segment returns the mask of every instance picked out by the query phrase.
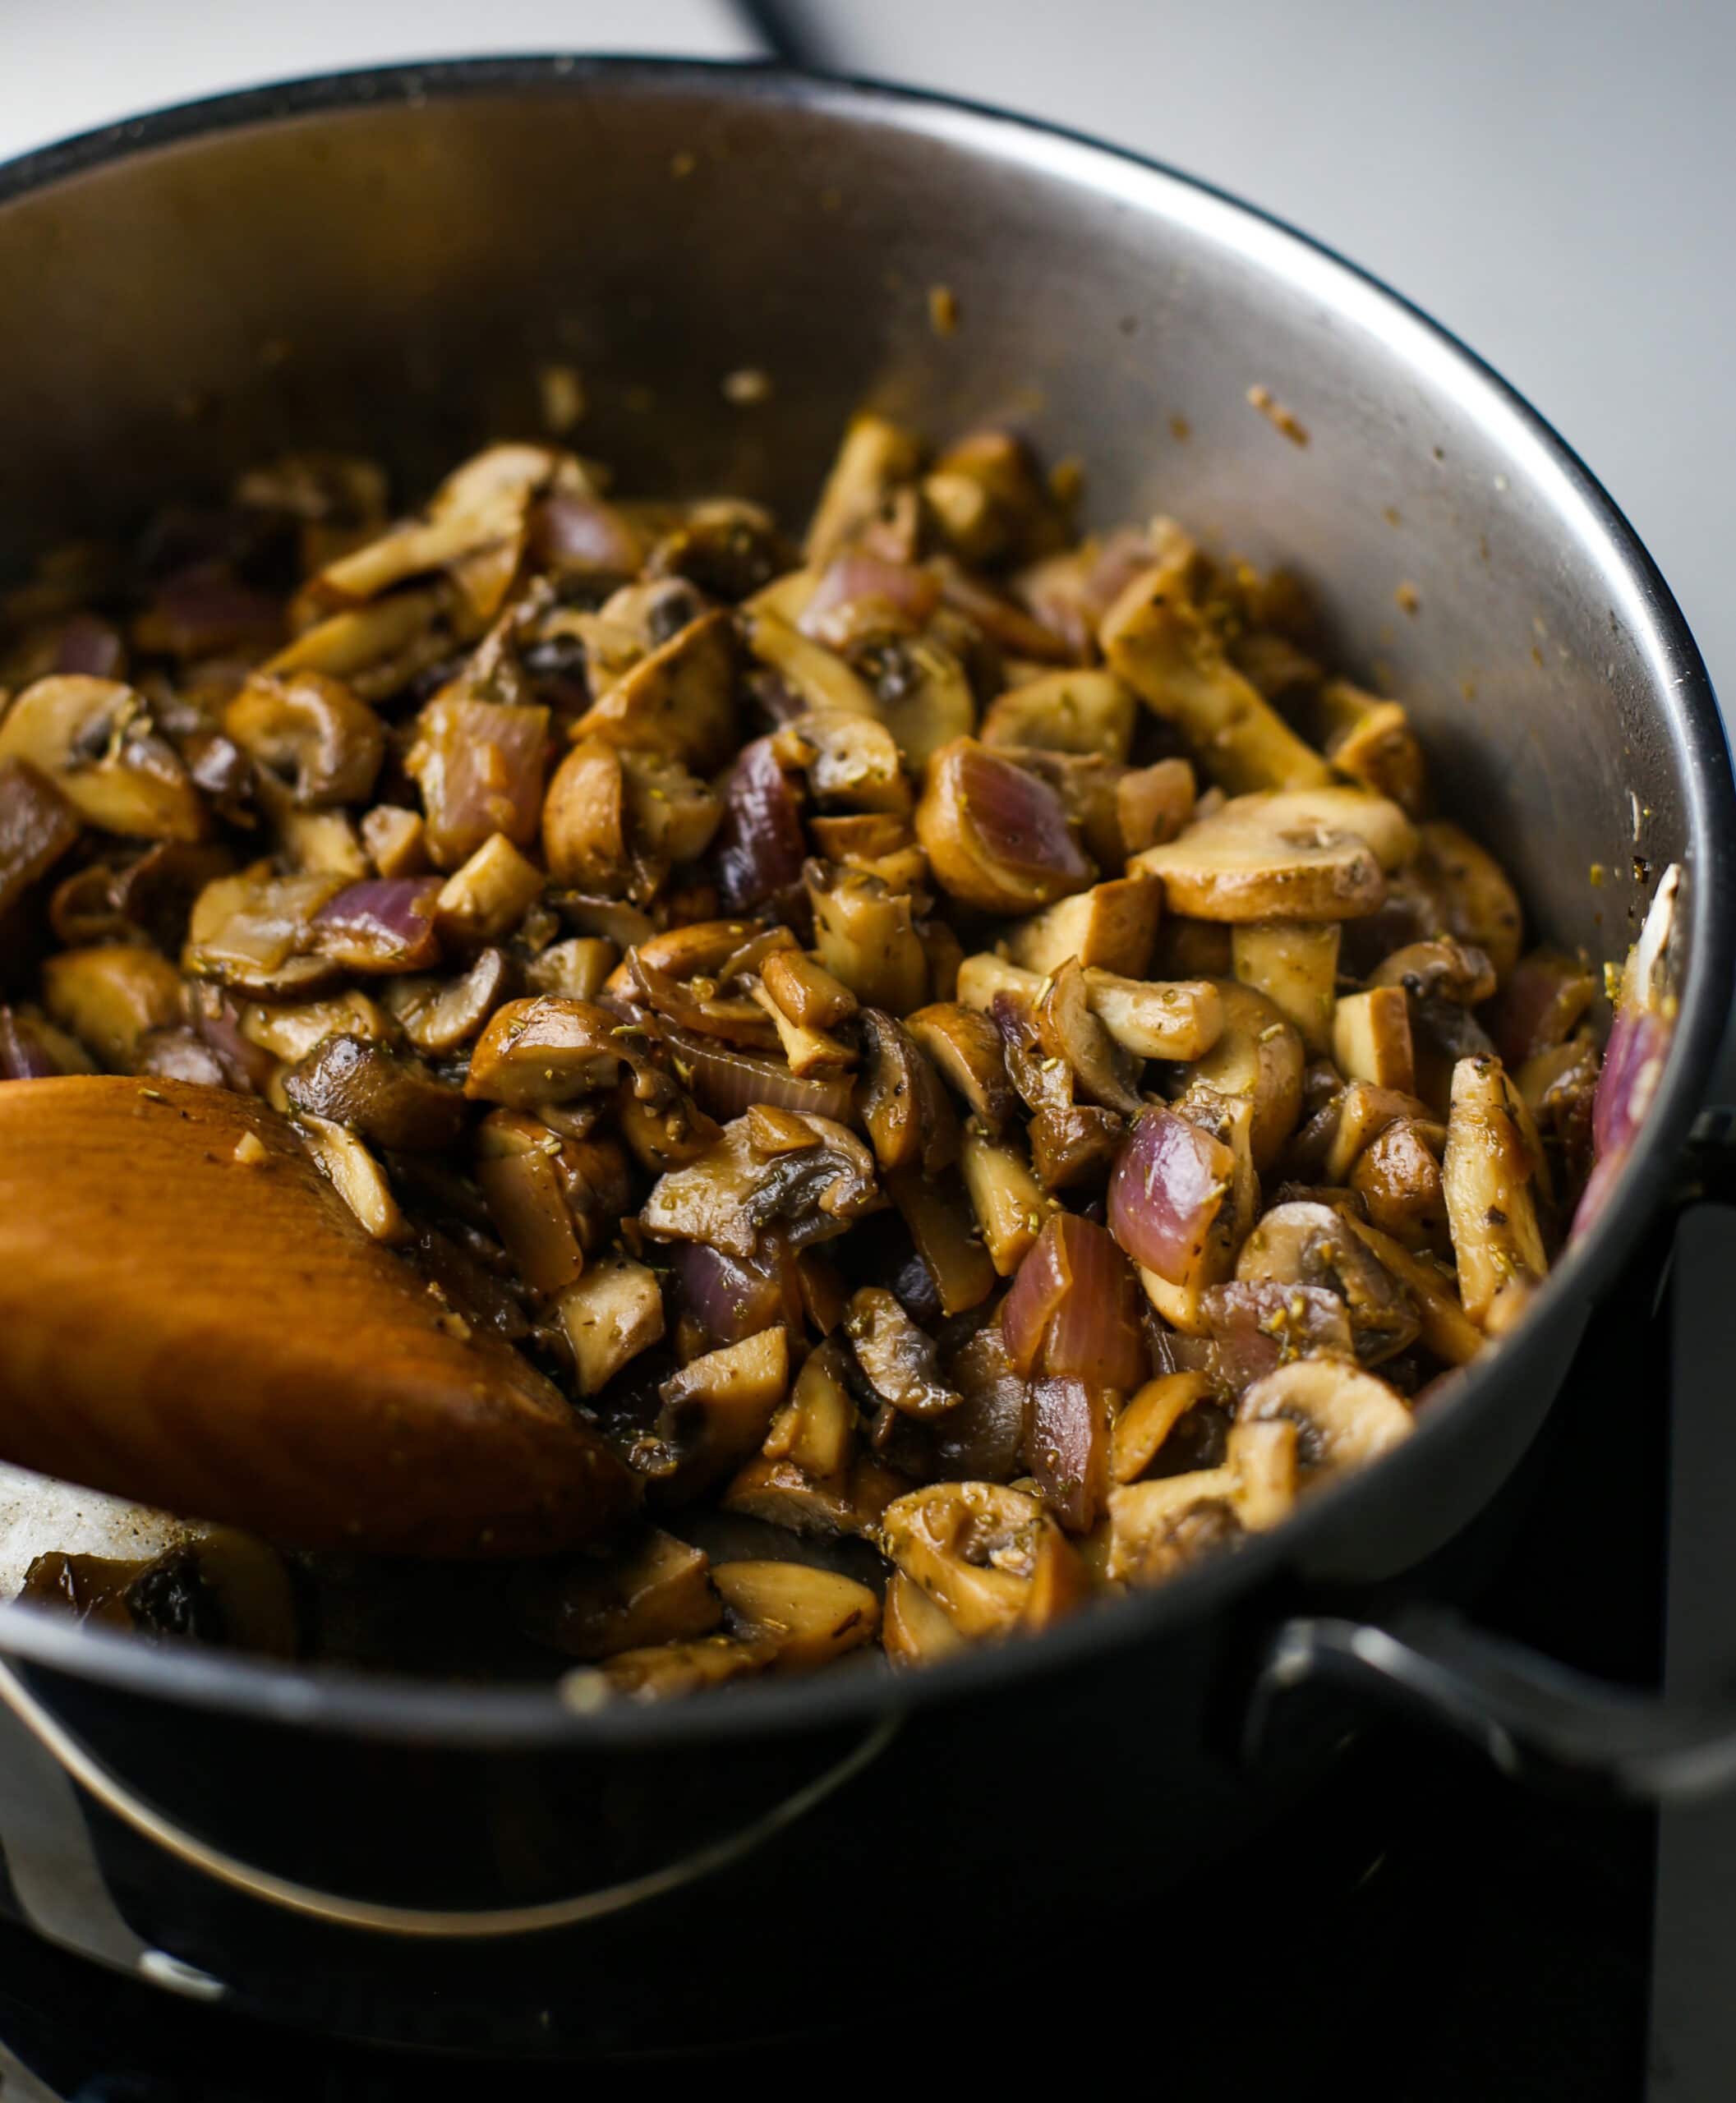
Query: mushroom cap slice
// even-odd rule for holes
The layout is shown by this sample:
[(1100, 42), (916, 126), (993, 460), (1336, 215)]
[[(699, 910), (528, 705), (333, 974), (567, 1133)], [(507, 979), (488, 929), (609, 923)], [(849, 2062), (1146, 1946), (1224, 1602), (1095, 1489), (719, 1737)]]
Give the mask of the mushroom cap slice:
[(1363, 1466), (1408, 1438), (1415, 1423), (1404, 1400), (1387, 1383), (1347, 1360), (1319, 1356), (1296, 1360), (1255, 1381), (1244, 1393), (1236, 1413), (1241, 1424), (1286, 1417), (1296, 1424), (1300, 1434), (1296, 1458), (1301, 1484), (1305, 1488), (1338, 1470)]
[(1398, 805), (1361, 790), (1328, 786), (1235, 797), (1170, 842), (1147, 849), (1128, 865), (1161, 877), (1171, 911), (1204, 920), (1235, 923), (1272, 919), (1319, 921), (1350, 919), (1375, 910), (1385, 896), (1384, 871), (1402, 866), (1416, 851), (1416, 832)]

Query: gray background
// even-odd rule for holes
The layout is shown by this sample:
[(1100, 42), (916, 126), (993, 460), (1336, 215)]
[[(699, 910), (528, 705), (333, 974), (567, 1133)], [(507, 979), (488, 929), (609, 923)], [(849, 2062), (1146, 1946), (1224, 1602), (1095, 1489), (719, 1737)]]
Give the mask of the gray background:
[[(1727, 583), (1736, 474), (1730, 339), (1736, 332), (1736, 0), (808, 0), (790, 10), (835, 64), (1030, 108), (1175, 162), (1290, 219), (1389, 279), (1485, 354), (1556, 423), (1627, 509), (1671, 582), (1726, 693), (1736, 696), (1736, 597)], [(299, 0), (287, 8), (214, 0), (0, 0), (0, 156), (140, 108), (260, 79), (394, 58), (561, 47), (748, 54), (755, 39), (725, 0)]]

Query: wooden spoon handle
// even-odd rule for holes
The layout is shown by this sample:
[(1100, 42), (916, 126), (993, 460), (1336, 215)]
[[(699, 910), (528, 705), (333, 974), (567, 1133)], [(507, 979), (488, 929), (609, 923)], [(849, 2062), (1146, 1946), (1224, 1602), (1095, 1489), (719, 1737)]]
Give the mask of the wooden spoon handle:
[(463, 1331), (404, 1262), (369, 1239), (278, 1113), (251, 1099), (186, 1084), (93, 1075), (0, 1084), (0, 1458), (186, 1514), (238, 1525), (283, 1544), (441, 1557), (520, 1554), (573, 1548), (620, 1524), (633, 1503), (629, 1474), (555, 1388), (494, 1333)]

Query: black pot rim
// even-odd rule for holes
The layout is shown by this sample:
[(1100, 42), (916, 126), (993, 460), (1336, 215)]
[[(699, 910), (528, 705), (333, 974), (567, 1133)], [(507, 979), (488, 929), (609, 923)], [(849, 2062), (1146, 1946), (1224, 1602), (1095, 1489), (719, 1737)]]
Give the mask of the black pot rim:
[[(960, 98), (743, 62), (544, 54), (411, 63), (314, 76), (193, 101), (85, 133), (0, 165), (0, 205), (104, 166), (222, 131), (394, 104), (508, 93), (701, 92), (721, 100), (767, 100), (965, 135), (984, 151), (1068, 163), (1053, 179), (1146, 188), (1150, 210), (1179, 196), (1277, 246), (1329, 303), (1378, 315), (1413, 361), (1429, 364), (1476, 399), (1479, 419), (1556, 484), (1554, 508), (1577, 511), (1584, 541), (1601, 547), (1609, 573), (1623, 580), (1658, 708), (1683, 771), (1690, 854), (1687, 899), (1693, 962), (1665, 1075), (1643, 1131), (1601, 1217), (1550, 1275), (1525, 1329), (1569, 1338), (1578, 1314), (1611, 1283), (1663, 1201), (1724, 1037), (1736, 949), (1736, 786), (1711, 681), (1683, 615), (1655, 564), (1616, 504), (1552, 426), (1490, 366), (1421, 308), (1324, 244), (1223, 190), (1089, 135)], [(499, 1751), (698, 1743), (762, 1733), (833, 1729), (942, 1701), (969, 1699), (1126, 1650), (1244, 1598), (1379, 1502), (1406, 1470), (1425, 1474), (1444, 1447), (1500, 1403), (1504, 1351), (1485, 1360), (1380, 1467), (1332, 1485), (1282, 1527), (1154, 1590), (1103, 1604), (1040, 1637), (981, 1650), (913, 1675), (842, 1667), (814, 1679), (721, 1690), (696, 1700), (587, 1710), (564, 1702), (555, 1690), (443, 1685), (334, 1667), (297, 1668), (76, 1625), (44, 1610), (0, 1604), (0, 1658), (163, 1702), (354, 1737)]]

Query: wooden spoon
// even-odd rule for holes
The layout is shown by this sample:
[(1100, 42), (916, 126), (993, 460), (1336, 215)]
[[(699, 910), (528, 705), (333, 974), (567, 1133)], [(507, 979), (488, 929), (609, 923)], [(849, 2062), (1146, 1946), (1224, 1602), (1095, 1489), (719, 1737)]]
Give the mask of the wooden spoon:
[(629, 1475), (556, 1389), (492, 1332), (467, 1331), (402, 1259), (368, 1237), (280, 1116), (257, 1101), (199, 1085), (93, 1075), (0, 1084), (0, 1459), (188, 1515), (236, 1524), (284, 1544), (443, 1557), (518, 1554), (572, 1548), (619, 1524), (633, 1507)]

